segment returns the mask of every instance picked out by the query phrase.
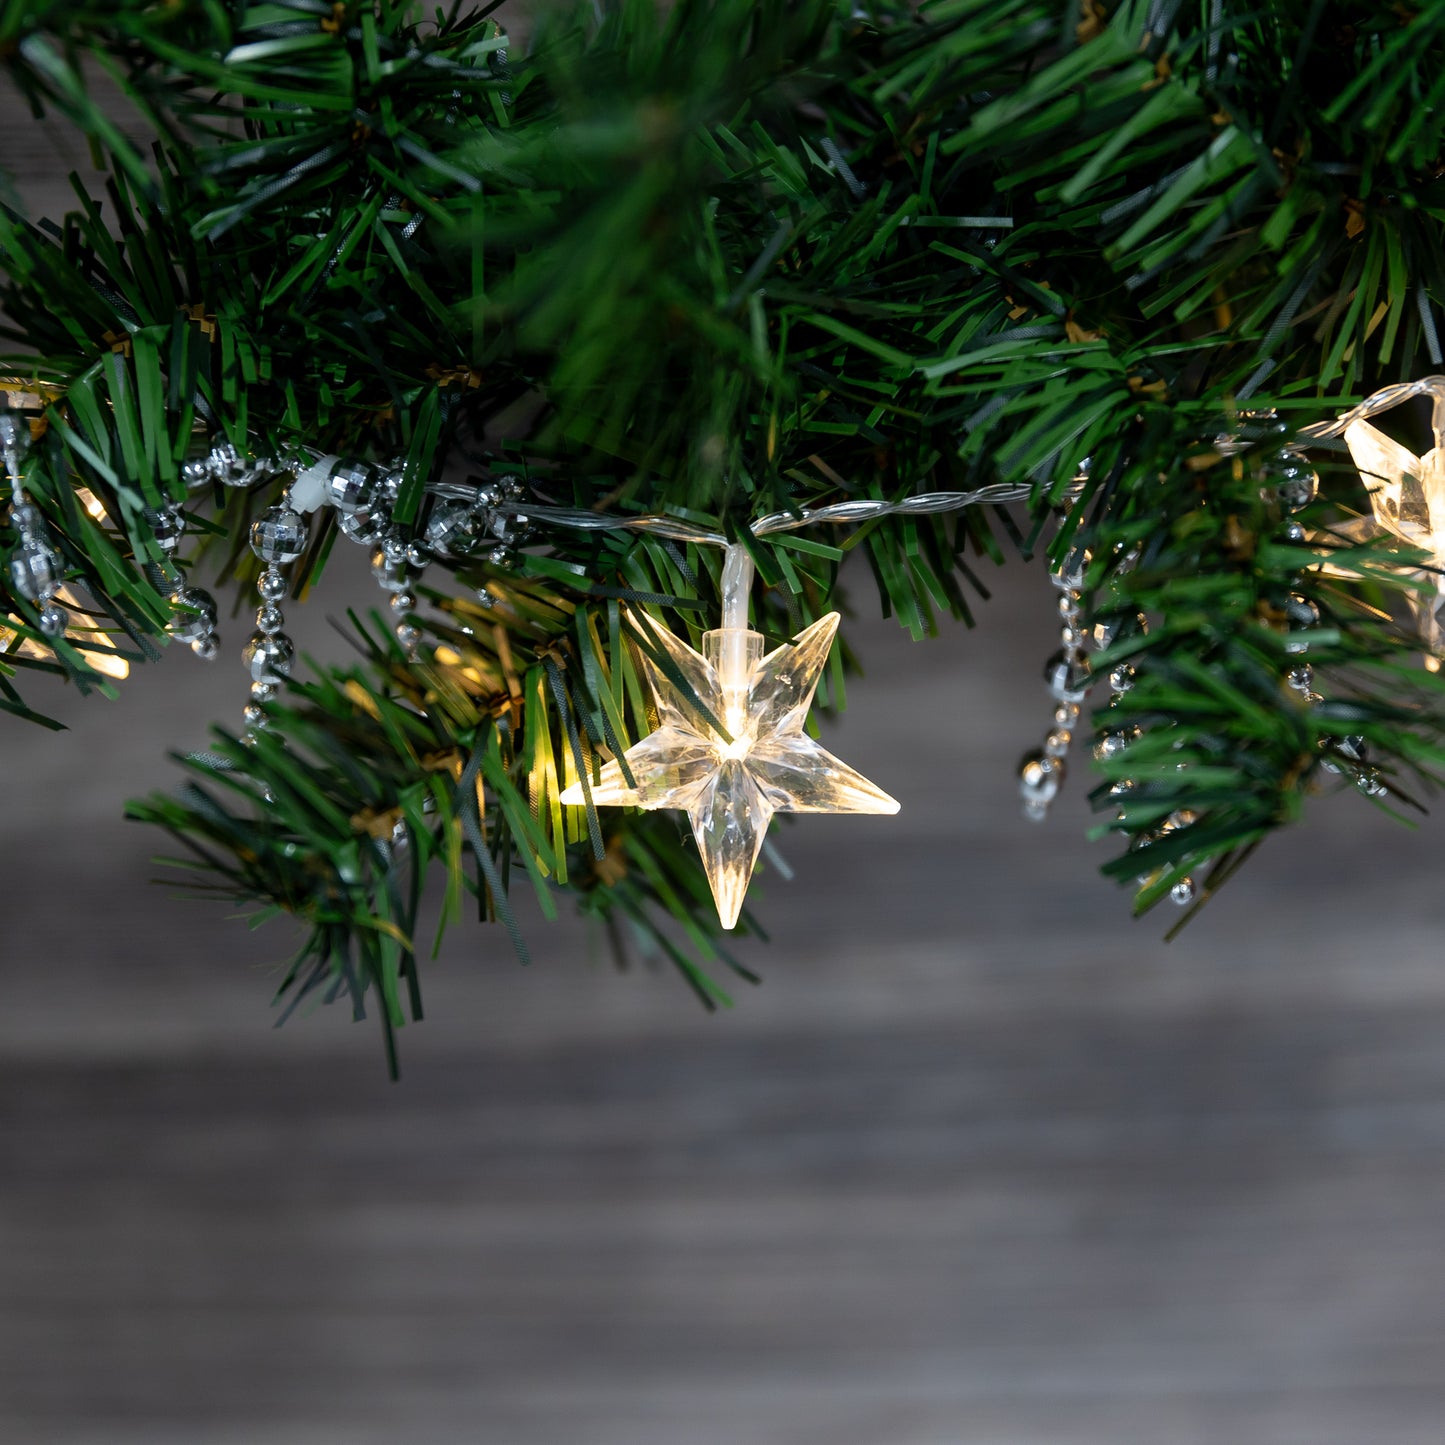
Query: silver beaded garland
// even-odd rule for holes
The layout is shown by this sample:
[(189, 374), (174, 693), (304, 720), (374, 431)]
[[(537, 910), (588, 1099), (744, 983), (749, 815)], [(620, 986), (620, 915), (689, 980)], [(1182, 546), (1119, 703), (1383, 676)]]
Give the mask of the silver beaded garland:
[(144, 518), (160, 550), (168, 554), (174, 552), (179, 545), (185, 530), (185, 516), (180, 507), (173, 503), (158, 509), (145, 509)]
[(39, 630), (51, 639), (62, 636), (69, 621), (68, 613), (53, 600), (61, 586), (64, 564), (60, 553), (52, 542), (40, 510), (26, 499), (20, 461), (30, 442), (29, 428), (11, 413), (0, 414), (0, 451), (12, 490), (11, 521), (18, 537), (9, 561), (10, 579), (16, 594), (37, 607)]
[(189, 644), (196, 655), (204, 660), (212, 660), (219, 650), (219, 641), (216, 630), (217, 608), (214, 598), (205, 589), (182, 586), (171, 592), (169, 600), (174, 612), (166, 628), (174, 638)]
[(1062, 648), (1047, 662), (1043, 676), (1056, 703), (1053, 726), (1040, 750), (1026, 754), (1020, 765), (1019, 784), (1025, 817), (1037, 822), (1043, 820), (1065, 777), (1067, 757), (1091, 682), (1082, 623), (1081, 588), (1088, 557), (1071, 552), (1061, 567), (1050, 575), (1059, 592), (1058, 610), (1061, 626)]
[(256, 615), (256, 629), (244, 648), (243, 657), (252, 676), (251, 701), (242, 712), (248, 737), (268, 722), (262, 706), (276, 695), (281, 681), (289, 675), (294, 662), (294, 643), (284, 631), (284, 613), (279, 605), (289, 589), (281, 566), (299, 558), (306, 550), (309, 532), (304, 518), (291, 507), (289, 495), (282, 503), (267, 510), (251, 527), (250, 542), (253, 553), (266, 564), (258, 578), (257, 589), (261, 602)]
[(253, 553), (265, 563), (280, 565), (297, 560), (305, 550), (307, 539), (307, 528), (304, 518), (287, 504), (270, 508), (252, 524), (250, 531), (250, 543)]
[(38, 614), (38, 627), (42, 634), (53, 640), (63, 636), (69, 621), (69, 613), (62, 607), (52, 602), (41, 608)]

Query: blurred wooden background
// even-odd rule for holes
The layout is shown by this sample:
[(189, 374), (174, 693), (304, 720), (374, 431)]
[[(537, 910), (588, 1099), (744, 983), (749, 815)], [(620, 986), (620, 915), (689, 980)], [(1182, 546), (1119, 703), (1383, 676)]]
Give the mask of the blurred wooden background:
[[(164, 840), (118, 820), (123, 798), (174, 781), (164, 751), (194, 745), (244, 701), (240, 620), (211, 668), (179, 655), (130, 680), (119, 703), (59, 701), (73, 732), (57, 736), (6, 723), (0, 1037), (0, 1440), (44, 1445), (1105, 1445), (1438, 1445), (1445, 1432), (1445, 974), (1434, 824), (1411, 836), (1353, 795), (1321, 801), (1307, 826), (1275, 842), (1174, 946), (1160, 943), (1165, 916), (1130, 922), (1126, 897), (1097, 877), (1080, 775), (1046, 827), (1019, 820), (1012, 771), (1050, 715), (1039, 672), (1052, 643), (1053, 595), (1040, 571), (1010, 567), (976, 631), (915, 648), (892, 624), (863, 621), (851, 633), (868, 669), (829, 745), (902, 800), (898, 818), (808, 818), (780, 833), (796, 878), (757, 886), (774, 941), (742, 951), (767, 977), (725, 1016), (704, 1017), (679, 981), (643, 968), (618, 977), (580, 925), (530, 923), (535, 964), (520, 970), (499, 931), (459, 933), (425, 977), (429, 1020), (402, 1035), (403, 1083), (386, 1082), (377, 1030), (334, 1010), (269, 1030), (270, 966), (288, 951), (284, 925), (251, 934), (221, 910), (145, 885)], [(9, 106), (0, 154), (38, 210), (54, 209), (63, 185), (53, 147)], [(318, 653), (340, 647), (322, 620), (365, 576), (315, 600), (296, 632)]]

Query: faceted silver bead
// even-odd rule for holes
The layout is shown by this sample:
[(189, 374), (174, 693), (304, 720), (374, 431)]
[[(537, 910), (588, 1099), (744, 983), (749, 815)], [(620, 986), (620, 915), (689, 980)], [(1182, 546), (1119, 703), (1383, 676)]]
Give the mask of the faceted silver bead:
[(421, 641), (422, 635), (421, 629), (412, 624), (404, 622), (396, 627), (395, 632), (398, 642), (407, 653), (411, 654)]
[(1064, 779), (1065, 767), (1062, 761), (1040, 752), (1026, 754), (1020, 765), (1020, 793), (1025, 802), (1046, 805), (1054, 799)]
[(394, 566), (407, 561), (408, 541), (400, 531), (392, 529), (381, 539), (380, 550), (388, 563)]
[(339, 530), (354, 542), (365, 545), (373, 544), (386, 530), (390, 521), (382, 511), (369, 513), (339, 514), (337, 522)]
[(405, 553), (407, 561), (410, 566), (419, 570), (425, 567), (431, 559), (431, 554), (423, 544), (414, 540), (408, 543)]
[(382, 590), (389, 592), (400, 592), (406, 589), (408, 574), (404, 553), (394, 561), (383, 545), (373, 550), (371, 561), (373, 577)]
[(1110, 671), (1108, 679), (1111, 691), (1116, 694), (1122, 694), (1128, 691), (1135, 685), (1135, 671), (1133, 667), (1127, 664), (1120, 664)]
[(1320, 617), (1318, 606), (1311, 600), (1299, 594), (1291, 594), (1285, 608), (1291, 627), (1302, 629), (1313, 627), (1318, 624)]
[(58, 638), (63, 636), (70, 619), (69, 614), (62, 606), (51, 603), (40, 609), (38, 616), (38, 626), (41, 633), (50, 638)]
[(415, 608), (416, 604), (416, 596), (409, 591), (400, 591), (393, 594), (389, 600), (390, 609), (395, 613), (403, 614)]
[(220, 640), (215, 632), (210, 632), (194, 640), (191, 645), (194, 654), (203, 661), (213, 661), (219, 653), (220, 647)]
[(1311, 691), (1313, 684), (1313, 668), (1307, 664), (1301, 664), (1291, 669), (1287, 676), (1287, 686), (1302, 693)]
[(174, 551), (182, 539), (186, 523), (184, 514), (179, 507), (170, 506), (158, 509), (145, 509), (144, 518), (159, 548), (166, 552)]
[(1101, 762), (1117, 757), (1125, 751), (1132, 739), (1123, 730), (1106, 734), (1097, 741), (1093, 750), (1094, 757)]
[(270, 680), (258, 680), (252, 682), (250, 690), (251, 696), (254, 701), (263, 703), (272, 700), (278, 693), (278, 682)]
[(284, 634), (268, 635), (257, 631), (252, 637), (245, 648), (243, 655), (255, 681), (269, 682), (289, 674), (294, 660), (294, 648), (290, 639)]
[(336, 464), (326, 482), (326, 500), (341, 514), (347, 516), (369, 513), (387, 501), (385, 475), (376, 467), (364, 461), (341, 461)]
[[(1292, 594), (1288, 600), (1285, 609), (1290, 630), (1296, 632), (1306, 631), (1316, 626), (1320, 619), (1318, 607), (1313, 601), (1297, 594)], [(1308, 639), (1287, 637), (1284, 644), (1285, 652), (1296, 654), (1306, 652), (1309, 646)]]
[(479, 606), (485, 609), (490, 609), (496, 606), (496, 600), (485, 587), (477, 590), (477, 601)]
[(1061, 640), (1065, 649), (1071, 651), (1077, 651), (1081, 649), (1084, 641), (1083, 635), (1078, 630), (1066, 625), (1061, 629)]
[(307, 528), (304, 518), (289, 507), (280, 504), (269, 509), (251, 525), (250, 546), (257, 557), (269, 563), (282, 564), (294, 561), (304, 553), (307, 542)]
[(288, 586), (284, 575), (274, 565), (264, 569), (259, 576), (257, 586), (258, 593), (265, 602), (278, 602), (286, 596)]
[(1314, 470), (1298, 459), (1291, 457), (1273, 469), (1273, 475), (1276, 479), (1276, 491), (1282, 506), (1288, 511), (1298, 511), (1313, 501), (1318, 491), (1318, 478)]
[(253, 702), (245, 705), (242, 711), (242, 717), (248, 728), (260, 728), (266, 726), (269, 720), (264, 710), (259, 704)]
[(1356, 780), (1356, 785), (1360, 792), (1367, 796), (1376, 797), (1385, 795), (1389, 790), (1387, 785), (1379, 774), (1372, 771), (1361, 773)]
[(1170, 897), (1172, 902), (1180, 906), (1186, 906), (1194, 902), (1197, 896), (1197, 888), (1193, 877), (1185, 877), (1174, 884), (1170, 891)]
[(284, 615), (281, 609), (273, 604), (268, 603), (259, 608), (256, 617), (256, 627), (259, 632), (268, 635), (273, 635), (279, 632), (284, 625)]
[(27, 601), (43, 603), (52, 597), (60, 585), (60, 557), (46, 541), (34, 536), (23, 538), (10, 559), (10, 576), (15, 591)]
[(43, 526), (43, 518), (39, 509), (30, 502), (20, 502), (11, 506), (11, 520), (15, 529), (23, 538), (40, 533)]
[(228, 441), (223, 440), (213, 446), (206, 460), (211, 479), (225, 486), (238, 486), (249, 485), (259, 474), (249, 461)]
[(1092, 681), (1087, 664), (1081, 659), (1070, 658), (1062, 650), (1052, 655), (1045, 668), (1044, 677), (1051, 693), (1057, 701), (1081, 703), (1086, 698)]
[(1071, 592), (1066, 591), (1061, 593), (1058, 599), (1058, 611), (1062, 620), (1071, 623), (1076, 622), (1082, 613), (1078, 598)]
[(0, 412), (0, 449), (22, 452), (28, 449), (30, 441), (29, 427), (21, 424), (21, 420), (9, 411)]
[(1051, 578), (1055, 586), (1061, 590), (1075, 592), (1082, 590), (1089, 559), (1086, 554), (1074, 548), (1065, 558), (1056, 571), (1051, 573)]
[(176, 611), (168, 623), (168, 631), (179, 641), (192, 643), (214, 630), (218, 610), (213, 597), (203, 589), (184, 587), (172, 593), (169, 600)]
[(1366, 759), (1368, 754), (1368, 747), (1366, 739), (1361, 735), (1348, 735), (1338, 740), (1336, 747), (1339, 753), (1352, 761), (1363, 763)]
[(195, 458), (182, 463), (180, 471), (181, 479), (189, 490), (195, 490), (210, 485), (213, 479), (210, 467), (207, 460), (202, 458)]

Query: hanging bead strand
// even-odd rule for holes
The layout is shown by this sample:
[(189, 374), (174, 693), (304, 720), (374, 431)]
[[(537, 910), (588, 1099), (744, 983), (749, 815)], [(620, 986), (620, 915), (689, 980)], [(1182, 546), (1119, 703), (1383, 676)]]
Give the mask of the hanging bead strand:
[(307, 527), (304, 518), (290, 506), (289, 495), (281, 504), (271, 507), (251, 525), (250, 542), (252, 551), (265, 565), (256, 584), (261, 601), (256, 616), (256, 629), (242, 654), (252, 675), (251, 698), (243, 713), (248, 736), (267, 724), (264, 704), (274, 698), (282, 680), (289, 675), (294, 661), (294, 645), (283, 629), (285, 617), (279, 604), (285, 597), (289, 586), (282, 568), (302, 556), (307, 546)]
[(52, 541), (40, 510), (27, 499), (22, 471), (22, 459), (29, 446), (28, 428), (24, 420), (8, 412), (0, 413), (0, 449), (11, 490), (11, 521), (17, 533), (17, 544), (11, 555), (9, 567), (12, 585), (19, 596), (37, 608), (39, 631), (48, 638), (60, 638), (64, 633), (70, 618), (68, 612), (54, 600), (61, 587), (64, 560)]
[(1041, 748), (1025, 755), (1020, 767), (1020, 788), (1025, 816), (1032, 821), (1042, 821), (1065, 778), (1067, 757), (1091, 683), (1082, 618), (1082, 584), (1087, 558), (1070, 555), (1051, 578), (1059, 593), (1058, 607), (1061, 624), (1061, 647), (1046, 664), (1045, 680), (1056, 702), (1053, 727)]

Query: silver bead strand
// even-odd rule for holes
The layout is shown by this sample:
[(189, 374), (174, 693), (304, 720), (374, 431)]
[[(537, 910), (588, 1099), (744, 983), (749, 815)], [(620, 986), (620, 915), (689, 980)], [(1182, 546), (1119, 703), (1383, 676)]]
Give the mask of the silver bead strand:
[(289, 497), (266, 511), (251, 526), (250, 543), (253, 553), (266, 564), (256, 584), (261, 601), (256, 616), (256, 629), (242, 654), (252, 676), (251, 697), (243, 712), (248, 737), (268, 723), (263, 705), (275, 696), (283, 679), (289, 675), (294, 661), (294, 644), (283, 630), (284, 616), (279, 604), (289, 590), (282, 567), (302, 557), (309, 538), (305, 519), (290, 506)]
[(21, 467), (24, 454), (28, 451), (30, 440), (26, 423), (11, 412), (0, 413), (0, 449), (11, 490), (11, 521), (17, 533), (17, 544), (11, 555), (9, 566), (11, 582), (16, 592), (38, 609), (38, 628), (45, 637), (54, 639), (62, 636), (70, 620), (68, 612), (53, 600), (60, 589), (63, 573), (63, 558), (53, 543), (40, 510), (27, 499)]
[(1041, 748), (1027, 753), (1020, 764), (1020, 790), (1025, 818), (1042, 822), (1066, 775), (1066, 760), (1091, 683), (1082, 620), (1082, 581), (1087, 558), (1072, 553), (1050, 578), (1059, 590), (1058, 609), (1061, 622), (1061, 649), (1050, 659), (1045, 669), (1045, 680), (1055, 701), (1054, 725)]

